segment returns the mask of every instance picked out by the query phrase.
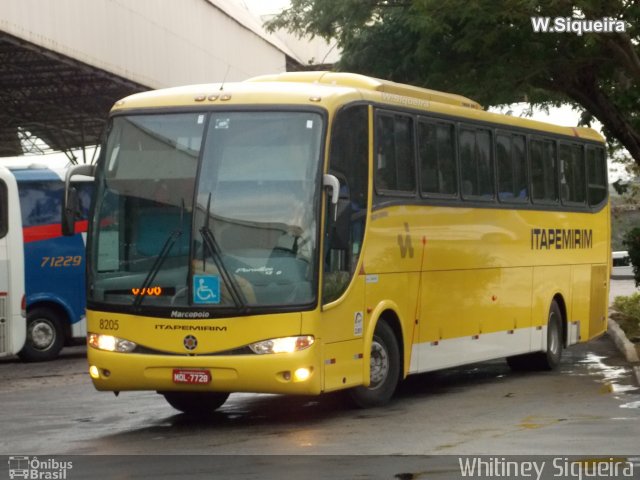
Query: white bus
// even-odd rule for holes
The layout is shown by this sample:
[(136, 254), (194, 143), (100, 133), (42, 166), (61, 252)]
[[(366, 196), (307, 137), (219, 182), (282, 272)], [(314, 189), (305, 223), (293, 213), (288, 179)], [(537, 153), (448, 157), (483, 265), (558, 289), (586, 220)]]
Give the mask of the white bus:
[(22, 348), (25, 342), (26, 334), (26, 327), (25, 312), (26, 308), (24, 273), (24, 253), (20, 206), (17, 183), (13, 174), (6, 168), (0, 166), (0, 357), (17, 354)]

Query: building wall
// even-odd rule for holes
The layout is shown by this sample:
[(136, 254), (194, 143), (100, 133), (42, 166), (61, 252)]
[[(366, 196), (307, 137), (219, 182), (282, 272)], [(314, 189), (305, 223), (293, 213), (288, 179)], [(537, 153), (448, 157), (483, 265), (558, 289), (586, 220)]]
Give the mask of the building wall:
[(286, 57), (284, 51), (269, 41), (266, 34), (258, 33), (254, 24), (250, 28), (242, 24), (244, 17), (231, 17), (237, 12), (224, 8), (227, 2), (223, 0), (3, 0), (0, 12), (0, 30), (44, 48), (54, 51), (152, 88), (158, 88), (187, 84), (242, 80), (257, 75), (286, 71)]

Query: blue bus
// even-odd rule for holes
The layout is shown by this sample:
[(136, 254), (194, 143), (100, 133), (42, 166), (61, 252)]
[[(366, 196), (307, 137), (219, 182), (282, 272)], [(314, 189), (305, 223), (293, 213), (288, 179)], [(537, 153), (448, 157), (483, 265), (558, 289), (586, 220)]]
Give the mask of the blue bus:
[(17, 180), (21, 211), (24, 246), (24, 268), (27, 322), (27, 331), (25, 345), (17, 355), (25, 361), (44, 361), (56, 358), (63, 346), (80, 340), (84, 341), (86, 334), (85, 305), (85, 252), (87, 220), (93, 186), (91, 182), (74, 182), (79, 195), (81, 213), (76, 226), (76, 234), (69, 237), (62, 236), (60, 223), (64, 188), (64, 171), (55, 171), (47, 168), (34, 166), (26, 168), (12, 168), (11, 171)]

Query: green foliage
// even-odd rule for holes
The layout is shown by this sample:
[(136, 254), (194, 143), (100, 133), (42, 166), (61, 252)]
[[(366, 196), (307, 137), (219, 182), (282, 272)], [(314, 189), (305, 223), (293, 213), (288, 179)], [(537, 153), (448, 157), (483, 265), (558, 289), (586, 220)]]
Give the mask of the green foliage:
[[(612, 147), (625, 146), (636, 163), (640, 164), (640, 68), (640, 2), (624, 0), (419, 0), (292, 0), (291, 7), (268, 23), (269, 29), (285, 28), (294, 32), (336, 39), (343, 53), (337, 68), (468, 96), (486, 105), (497, 105), (523, 101), (539, 104), (569, 102), (587, 111), (584, 122), (597, 118), (603, 125)], [(594, 20), (611, 17), (626, 21), (626, 33), (535, 33), (531, 21), (532, 16), (582, 18)]]
[(633, 210), (624, 208), (613, 205), (616, 199), (612, 197), (611, 234), (611, 247), (613, 251), (621, 251), (627, 248), (624, 244), (625, 236), (631, 229), (640, 224), (640, 210)]
[(640, 228), (636, 227), (627, 232), (624, 238), (623, 243), (627, 250), (633, 269), (636, 286), (640, 286)]
[(630, 340), (636, 342), (640, 342), (640, 293), (635, 293), (630, 296), (619, 296), (614, 299), (613, 308), (617, 313), (614, 317)]

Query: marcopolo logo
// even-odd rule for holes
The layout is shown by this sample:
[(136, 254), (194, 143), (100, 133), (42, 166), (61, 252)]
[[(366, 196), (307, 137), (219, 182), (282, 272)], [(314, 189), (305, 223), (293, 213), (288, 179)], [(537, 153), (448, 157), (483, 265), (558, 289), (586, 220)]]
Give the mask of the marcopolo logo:
[(64, 480), (68, 478), (67, 473), (73, 466), (71, 461), (61, 461), (49, 458), (45, 459), (39, 459), (38, 457), (20, 456), (10, 456), (8, 460), (9, 474), (10, 479), (20, 478), (38, 480)]

